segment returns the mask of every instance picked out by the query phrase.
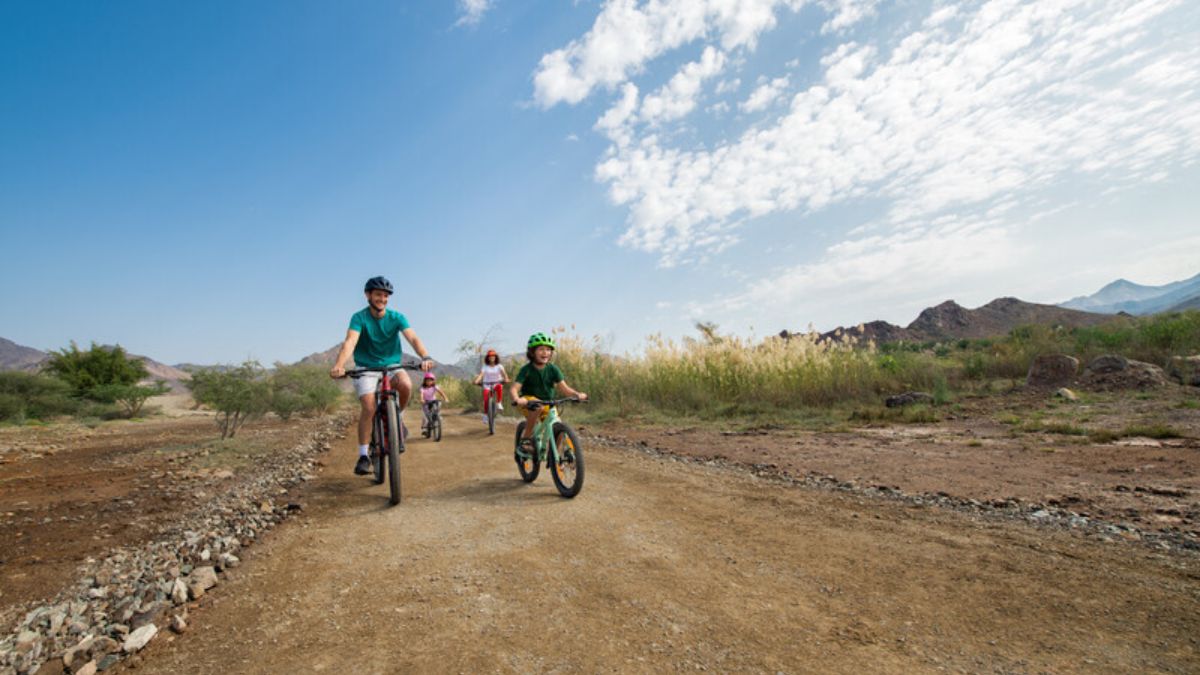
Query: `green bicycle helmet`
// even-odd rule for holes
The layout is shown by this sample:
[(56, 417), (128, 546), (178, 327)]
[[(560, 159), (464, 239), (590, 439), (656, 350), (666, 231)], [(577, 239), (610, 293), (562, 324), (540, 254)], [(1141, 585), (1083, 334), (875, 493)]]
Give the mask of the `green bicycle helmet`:
[(531, 350), (539, 346), (544, 345), (556, 350), (556, 344), (552, 338), (544, 333), (538, 332), (530, 336), (527, 345), (527, 350)]

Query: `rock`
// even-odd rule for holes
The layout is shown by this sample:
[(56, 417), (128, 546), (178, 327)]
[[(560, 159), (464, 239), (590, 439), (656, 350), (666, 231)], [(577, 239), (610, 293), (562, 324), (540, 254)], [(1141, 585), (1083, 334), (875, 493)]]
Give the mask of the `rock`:
[(97, 671), (97, 662), (93, 660), (88, 662), (76, 670), (74, 671), (74, 675), (95, 675)]
[(118, 662), (120, 658), (117, 654), (109, 654), (103, 657), (99, 662), (97, 668), (100, 671), (105, 671), (110, 668)]
[(177, 614), (171, 617), (170, 628), (174, 633), (181, 634), (187, 630), (187, 624), (185, 619)]
[(59, 659), (52, 659), (43, 663), (36, 672), (36, 675), (60, 675), (66, 672), (65, 671), (62, 661)]
[(1170, 377), (1181, 384), (1200, 387), (1200, 355), (1194, 355), (1190, 356), (1176, 356), (1172, 358), (1167, 371)]
[(195, 599), (203, 596), (204, 592), (218, 583), (216, 572), (213, 566), (196, 567), (189, 576), (187, 585), (192, 598)]
[(1166, 386), (1168, 381), (1162, 368), (1148, 363), (1129, 359), (1116, 355), (1104, 355), (1091, 360), (1080, 381), (1091, 387), (1110, 390), (1131, 389), (1143, 389)]
[(236, 556), (230, 553), (223, 553), (220, 557), (220, 561), (224, 569), (225, 568), (231, 568), (235, 567), (240, 563), (240, 559)]
[(1103, 374), (1124, 371), (1127, 367), (1129, 361), (1122, 356), (1111, 354), (1096, 357), (1087, 365), (1087, 372), (1095, 374)]
[(916, 404), (933, 404), (934, 400), (933, 396), (924, 392), (911, 391), (905, 393), (889, 397), (885, 401), (886, 406), (890, 408), (906, 406)]
[(96, 638), (92, 646), (90, 652), (93, 657), (107, 655), (119, 651), (121, 644), (114, 639), (106, 636)]
[(1032, 387), (1062, 387), (1073, 381), (1078, 370), (1079, 362), (1073, 357), (1062, 354), (1050, 354), (1036, 357), (1028, 370), (1026, 384)]
[(154, 624), (146, 624), (129, 635), (122, 647), (123, 651), (127, 653), (135, 653), (145, 647), (148, 642), (157, 634), (158, 630)]
[(95, 641), (94, 636), (89, 636), (65, 652), (61, 658), (65, 668), (73, 672), (77, 672), (86, 662), (90, 660), (90, 651)]
[(1078, 402), (1078, 397), (1070, 388), (1062, 387), (1055, 391), (1055, 396), (1070, 402)]
[(131, 622), (131, 627), (136, 630), (148, 624), (154, 623), (155, 624), (160, 623), (163, 616), (169, 608), (170, 604), (164, 601), (153, 601), (144, 610), (134, 615)]
[(170, 596), (172, 600), (175, 604), (182, 604), (188, 600), (188, 589), (182, 578), (176, 578), (173, 583)]

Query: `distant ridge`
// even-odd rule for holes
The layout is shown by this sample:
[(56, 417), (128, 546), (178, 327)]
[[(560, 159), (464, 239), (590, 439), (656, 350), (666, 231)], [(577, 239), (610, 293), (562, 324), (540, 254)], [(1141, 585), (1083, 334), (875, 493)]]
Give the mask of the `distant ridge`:
[(1124, 279), (1119, 279), (1108, 284), (1092, 295), (1073, 298), (1059, 305), (1061, 307), (1108, 314), (1124, 312), (1135, 315), (1144, 315), (1167, 311), (1179, 311), (1179, 307), (1200, 298), (1200, 273), (1193, 277), (1159, 286), (1147, 286), (1134, 283)]
[(998, 337), (1006, 334), (1018, 326), (1033, 324), (1072, 327), (1092, 326), (1114, 320), (1114, 316), (1063, 308), (1058, 306), (1025, 302), (1016, 298), (1007, 297), (996, 299), (976, 309), (966, 309), (952, 300), (925, 309), (905, 328), (883, 321), (874, 321), (854, 327), (842, 327), (820, 334), (820, 340), (841, 340), (872, 341), (878, 344), (900, 341), (922, 341)]
[(0, 338), (0, 371), (21, 370), (30, 369), (46, 359), (48, 354), (40, 350), (21, 345), (4, 338)]
[[(4, 338), (0, 338), (0, 371), (20, 370), (28, 372), (39, 372), (50, 357), (49, 353), (15, 343)], [(163, 380), (175, 391), (185, 391), (184, 382), (191, 379), (191, 374), (172, 366), (167, 365), (148, 357), (129, 353), (128, 357), (142, 361), (148, 373), (148, 381)]]

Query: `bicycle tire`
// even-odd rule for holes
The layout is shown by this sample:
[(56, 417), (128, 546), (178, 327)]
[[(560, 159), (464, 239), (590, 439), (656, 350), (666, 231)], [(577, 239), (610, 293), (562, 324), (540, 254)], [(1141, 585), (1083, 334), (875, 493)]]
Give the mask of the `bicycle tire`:
[(495, 393), (493, 390), (489, 396), (488, 415), (488, 429), (489, 435), (494, 435), (495, 431), (496, 405), (496, 398)]
[(581, 491), (584, 480), (584, 463), (581, 445), (573, 429), (568, 425), (562, 422), (557, 422), (553, 428), (555, 442), (561, 461), (556, 463), (552, 456), (548, 463), (554, 483), (560, 494), (566, 498), (573, 498)]
[(400, 418), (395, 399), (389, 398), (385, 403), (386, 409), (388, 432), (388, 446), (387, 450), (388, 468), (388, 477), (390, 492), (390, 503), (395, 506), (401, 502), (401, 479), (399, 458), (402, 439)]
[(522, 458), (517, 452), (526, 424), (525, 420), (518, 424), (514, 441), (514, 459), (518, 467), (522, 480), (527, 483), (532, 483), (538, 476), (540, 469), (540, 465), (537, 459), (536, 454), (529, 458)]
[(442, 422), (439, 413), (436, 417), (434, 423), (433, 435), (435, 442), (440, 442), (442, 435)]
[(377, 415), (373, 420), (372, 438), (369, 453), (373, 474), (373, 479), (375, 484), (382, 484), (385, 480), (385, 475), (386, 471), (385, 462), (380, 446), (380, 441), (382, 437), (382, 431), (380, 419)]

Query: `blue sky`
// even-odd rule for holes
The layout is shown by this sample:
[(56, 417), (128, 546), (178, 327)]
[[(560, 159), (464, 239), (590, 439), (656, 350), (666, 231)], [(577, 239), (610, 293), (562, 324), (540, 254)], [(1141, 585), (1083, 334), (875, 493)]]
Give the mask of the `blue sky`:
[(500, 349), (516, 349), (530, 332), (568, 324), (618, 350), (636, 349), (647, 334), (683, 335), (698, 318), (741, 333), (831, 326), (880, 318), (907, 324), (921, 308), (951, 298), (972, 307), (1004, 294), (1049, 303), (1094, 291), (1117, 276), (1155, 285), (1200, 273), (1200, 46), (1200, 8), (1182, 1), (878, 2), (871, 0), (679, 0), (554, 3), (474, 0), (456, 3), (8, 3), (0, 7), (0, 243), (0, 336), (45, 350), (76, 341), (114, 343), (167, 362), (290, 361), (338, 342), (367, 277), (384, 273), (401, 288), (393, 300), (440, 359), (453, 360), (456, 343), (492, 332)]

